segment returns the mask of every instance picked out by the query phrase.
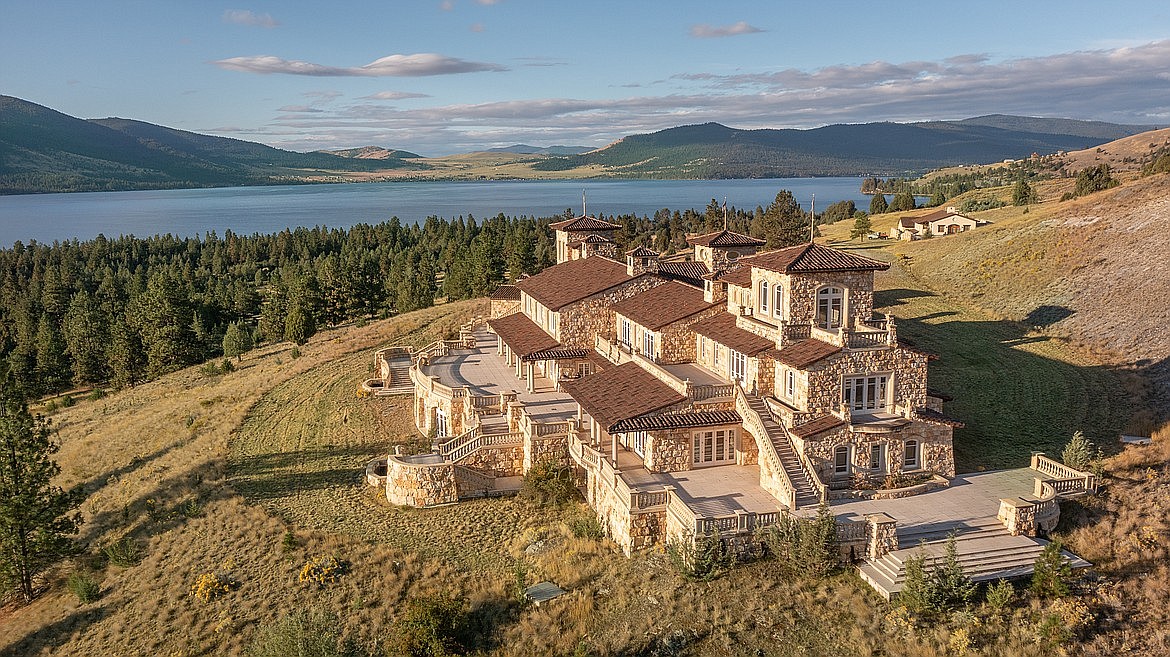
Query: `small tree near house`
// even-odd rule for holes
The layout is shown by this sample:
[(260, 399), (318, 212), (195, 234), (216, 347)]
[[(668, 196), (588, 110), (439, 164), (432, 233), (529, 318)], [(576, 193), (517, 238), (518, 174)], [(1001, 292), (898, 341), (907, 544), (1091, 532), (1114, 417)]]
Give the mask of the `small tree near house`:
[(26, 404), (14, 393), (10, 383), (0, 381), (0, 583), (19, 592), (26, 602), (31, 602), (35, 593), (35, 581), (40, 574), (73, 551), (71, 536), (77, 532), (80, 519), (74, 511), (82, 501), (77, 491), (65, 491), (51, 483), (61, 469), (50, 457), (60, 448), (51, 438), (48, 420), (30, 415)]
[(850, 235), (851, 239), (855, 239), (867, 235), (872, 229), (872, 224), (868, 215), (863, 213), (857, 215), (852, 229)]

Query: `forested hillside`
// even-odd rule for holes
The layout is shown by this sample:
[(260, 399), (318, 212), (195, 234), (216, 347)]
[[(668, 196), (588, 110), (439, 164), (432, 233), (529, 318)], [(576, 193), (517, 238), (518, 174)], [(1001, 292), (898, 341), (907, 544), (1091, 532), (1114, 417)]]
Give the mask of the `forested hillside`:
[[(472, 217), (445, 220), (431, 217), (423, 225), (403, 226), (397, 220), (347, 229), (301, 228), (268, 235), (209, 234), (203, 237), (98, 238), (92, 241), (22, 245), (0, 251), (0, 363), (29, 397), (56, 392), (78, 385), (130, 385), (247, 345), (286, 340), (302, 343), (318, 329), (354, 319), (384, 317), (432, 305), (437, 297), (460, 299), (484, 296), (504, 281), (540, 271), (555, 260), (549, 223), (565, 217), (506, 217), (502, 215), (481, 222)], [(685, 234), (723, 227), (723, 210), (714, 200), (703, 212), (659, 210), (654, 217), (608, 216), (624, 227), (615, 238), (621, 251), (645, 243), (668, 253), (686, 246)], [(772, 248), (806, 240), (808, 219), (790, 193), (781, 191), (767, 209), (728, 210), (730, 226), (766, 238)]]

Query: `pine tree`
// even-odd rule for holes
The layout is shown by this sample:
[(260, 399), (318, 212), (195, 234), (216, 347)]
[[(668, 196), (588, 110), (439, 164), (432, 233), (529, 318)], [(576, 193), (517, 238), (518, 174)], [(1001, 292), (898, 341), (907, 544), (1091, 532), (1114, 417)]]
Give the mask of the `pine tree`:
[(14, 587), (28, 603), (33, 599), (35, 577), (73, 551), (71, 535), (76, 533), (80, 520), (79, 515), (72, 513), (80, 504), (81, 497), (78, 491), (66, 492), (51, 483), (61, 468), (50, 458), (60, 447), (50, 440), (49, 422), (38, 416), (34, 418), (6, 381), (0, 384), (0, 578), (6, 587)]
[(895, 194), (887, 210), (889, 212), (907, 211), (916, 209), (916, 204), (915, 199), (909, 188), (904, 188)]
[(889, 207), (883, 194), (879, 193), (875, 193), (870, 203), (869, 212), (870, 215), (882, 214), (888, 211)]
[(114, 321), (110, 332), (111, 336), (110, 345), (107, 356), (111, 373), (111, 381), (115, 387), (120, 388), (131, 386), (143, 379), (145, 360), (141, 339), (135, 330), (127, 323), (123, 317), (119, 317)]
[(856, 239), (868, 235), (872, 229), (872, 225), (868, 215), (861, 212), (856, 218), (850, 234), (851, 239)]
[(293, 342), (298, 345), (303, 345), (317, 331), (312, 315), (299, 304), (295, 304), (290, 308), (285, 320), (284, 340)]
[(108, 373), (106, 352), (109, 341), (109, 319), (102, 311), (94, 297), (83, 291), (74, 295), (65, 316), (63, 330), (67, 351), (72, 360), (73, 374), (76, 383), (96, 383), (106, 380)]
[(1023, 206), (1038, 202), (1038, 198), (1036, 193), (1032, 187), (1022, 178), (1014, 184), (1012, 195), (1012, 203), (1016, 206)]
[(71, 370), (66, 352), (66, 344), (55, 321), (47, 313), (40, 316), (35, 340), (36, 344), (36, 373), (42, 391), (48, 392), (58, 391), (65, 387), (70, 379)]
[(1071, 567), (1065, 559), (1062, 552), (1063, 548), (1060, 540), (1052, 540), (1043, 550), (1035, 562), (1031, 584), (1031, 590), (1040, 598), (1059, 598), (1068, 595), (1070, 590), (1068, 581), (1071, 576)]
[(223, 340), (223, 351), (226, 358), (236, 358), (238, 363), (242, 358), (242, 354), (246, 352), (252, 348), (251, 339), (251, 333), (245, 328), (238, 323), (234, 322), (227, 327)]

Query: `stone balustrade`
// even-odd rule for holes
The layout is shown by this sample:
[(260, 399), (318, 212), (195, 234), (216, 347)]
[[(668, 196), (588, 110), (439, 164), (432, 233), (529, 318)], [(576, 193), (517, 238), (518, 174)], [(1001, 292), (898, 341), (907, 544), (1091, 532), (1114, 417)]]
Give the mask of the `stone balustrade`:
[(759, 414), (748, 404), (746, 395), (738, 385), (735, 388), (735, 406), (743, 421), (744, 427), (756, 438), (761, 474), (761, 486), (789, 508), (795, 508), (795, 488), (783, 466), (779, 456)]
[[(1043, 452), (1036, 452), (1032, 455), (1030, 467), (1051, 480), (1060, 481), (1066, 481), (1070, 480), (1080, 482), (1080, 492), (1095, 492), (1098, 486), (1095, 474), (1078, 470), (1048, 457)], [(1065, 490), (1057, 492), (1070, 492), (1066, 486)], [(1040, 494), (1038, 489), (1035, 494)]]

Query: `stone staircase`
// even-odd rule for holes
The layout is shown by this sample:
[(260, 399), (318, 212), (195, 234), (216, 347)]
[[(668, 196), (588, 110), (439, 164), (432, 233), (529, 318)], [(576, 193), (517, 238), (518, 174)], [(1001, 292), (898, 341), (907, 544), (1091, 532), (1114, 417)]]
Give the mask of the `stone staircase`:
[(796, 508), (819, 505), (820, 498), (816, 488), (807, 476), (793, 447), (784, 430), (774, 419), (766, 403), (758, 395), (746, 395), (749, 407), (759, 415), (770, 440), (774, 446), (782, 465), (796, 492)]
[(390, 375), (386, 381), (386, 386), (382, 389), (375, 393), (380, 396), (402, 395), (413, 394), (414, 388), (409, 375), (410, 361), (403, 361), (401, 365), (396, 362), (392, 363), (389, 369)]
[[(1025, 536), (1011, 536), (997, 518), (990, 517), (955, 523), (942, 523), (909, 527), (898, 533), (900, 549), (891, 552), (876, 560), (868, 560), (859, 566), (859, 575), (888, 600), (896, 596), (901, 590), (905, 580), (905, 564), (908, 559), (920, 555), (924, 556), (927, 573), (935, 562), (941, 563), (945, 558), (946, 544), (951, 533), (955, 534), (958, 559), (966, 575), (976, 582), (1003, 579), (1016, 579), (1032, 575), (1035, 561), (1049, 541)], [(1089, 567), (1088, 562), (1066, 551), (1063, 555), (1073, 568)]]

